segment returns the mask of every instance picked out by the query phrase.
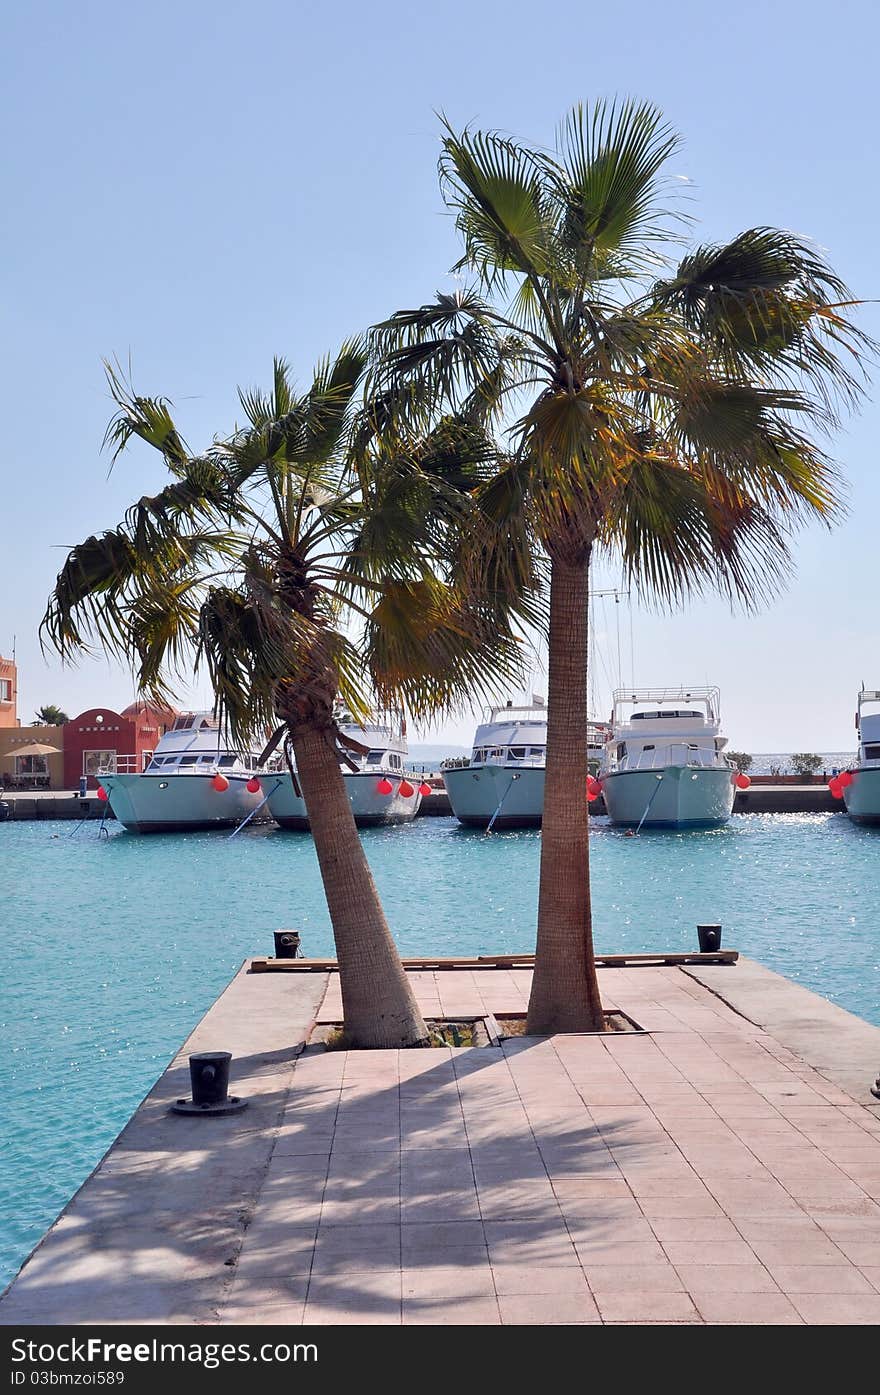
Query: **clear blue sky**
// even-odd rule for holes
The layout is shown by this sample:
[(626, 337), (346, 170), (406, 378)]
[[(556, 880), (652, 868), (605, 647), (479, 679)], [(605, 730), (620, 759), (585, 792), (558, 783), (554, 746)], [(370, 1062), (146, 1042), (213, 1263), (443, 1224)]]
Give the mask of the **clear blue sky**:
[[(48, 700), (75, 711), (99, 701), (122, 704), (131, 697), (130, 679), (97, 661), (67, 672), (39, 655), (36, 629), (64, 548), (116, 521), (130, 500), (161, 483), (150, 454), (133, 452), (110, 476), (99, 448), (109, 410), (100, 367), (102, 356), (130, 354), (137, 387), (173, 398), (192, 445), (232, 424), (236, 384), (265, 381), (273, 352), (286, 355), (304, 378), (314, 360), (348, 334), (444, 286), (458, 247), (437, 189), (438, 108), (458, 124), (471, 120), (547, 144), (564, 109), (578, 100), (623, 92), (656, 101), (686, 140), (673, 170), (692, 179), (698, 237), (720, 240), (751, 224), (779, 224), (814, 238), (861, 298), (880, 297), (876, 95), (880, 24), (870, 0), (821, 6), (814, 0), (746, 0), (725, 12), (696, 0), (557, 8), (508, 1), (294, 5), (275, 0), (120, 4), (47, 0), (5, 11), (4, 141), (2, 440), (0, 651), (8, 653), (17, 634), (23, 717)], [(835, 449), (851, 482), (851, 515), (836, 534), (808, 533), (798, 547), (798, 577), (782, 600), (758, 619), (732, 618), (720, 602), (704, 602), (675, 617), (635, 616), (635, 676), (639, 683), (719, 682), (732, 746), (754, 750), (849, 747), (855, 694), (861, 680), (880, 687), (877, 601), (880, 413), (870, 401)], [(467, 719), (444, 728), (450, 740), (468, 741), (472, 723)], [(870, 306), (861, 323), (880, 333), (880, 313)]]

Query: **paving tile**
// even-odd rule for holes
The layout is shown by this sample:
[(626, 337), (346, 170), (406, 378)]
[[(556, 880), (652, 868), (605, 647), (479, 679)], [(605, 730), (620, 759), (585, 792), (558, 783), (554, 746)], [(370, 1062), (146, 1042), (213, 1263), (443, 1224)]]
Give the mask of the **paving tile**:
[(819, 1325), (880, 1325), (880, 1294), (823, 1294), (797, 1294), (792, 1297), (792, 1302), (806, 1322)]
[(306, 1274), (294, 1277), (259, 1280), (249, 1275), (237, 1277), (227, 1301), (221, 1309), (221, 1321), (226, 1324), (245, 1325), (260, 1325), (267, 1323), (282, 1325), (294, 1325), (302, 1322), (309, 1279)]
[(480, 1219), (480, 1210), (475, 1189), (467, 1191), (462, 1190), (448, 1191), (418, 1197), (404, 1196), (401, 1203), (401, 1219), (404, 1224), (435, 1222), (449, 1222)]
[(854, 1239), (843, 1238), (839, 1234), (835, 1236), (835, 1243), (838, 1249), (854, 1264), (860, 1267), (875, 1267), (880, 1266), (880, 1242), (873, 1240), (862, 1241)]
[(873, 1288), (867, 1277), (853, 1266), (833, 1264), (817, 1265), (785, 1265), (773, 1264), (770, 1270), (779, 1287), (787, 1294), (844, 1294), (873, 1293)]
[(595, 1293), (636, 1291), (673, 1292), (683, 1291), (684, 1285), (674, 1267), (664, 1259), (658, 1262), (642, 1263), (637, 1261), (630, 1263), (598, 1263), (584, 1262), (584, 1273), (591, 1289)]
[(754, 1264), (757, 1253), (743, 1239), (715, 1243), (699, 1241), (685, 1241), (671, 1240), (662, 1242), (665, 1253), (673, 1265), (698, 1264), (710, 1258), (714, 1266)]
[(428, 1325), (479, 1326), (498, 1325), (501, 1321), (497, 1297), (472, 1297), (465, 1299), (437, 1299), (433, 1300), (404, 1297), (402, 1307), (404, 1325)]
[(824, 1236), (820, 1238), (794, 1233), (783, 1238), (749, 1238), (749, 1244), (760, 1261), (769, 1267), (780, 1265), (805, 1266), (820, 1265), (848, 1265), (848, 1259), (834, 1243)]
[(589, 1292), (586, 1278), (578, 1266), (526, 1265), (509, 1262), (494, 1264), (492, 1269), (497, 1295), (550, 1294), (554, 1295), (561, 1294), (575, 1295)]
[(662, 1264), (668, 1258), (657, 1241), (617, 1241), (612, 1232), (601, 1239), (588, 1240), (582, 1237), (575, 1237), (574, 1242), (579, 1262), (586, 1267), (594, 1268), (603, 1264), (636, 1265)]
[(741, 1235), (732, 1222), (724, 1217), (684, 1217), (664, 1218), (656, 1217), (651, 1220), (652, 1229), (659, 1240), (665, 1245), (667, 1241), (703, 1243), (710, 1252), (717, 1244), (725, 1242), (741, 1242)]
[(699, 1315), (690, 1297), (685, 1292), (668, 1292), (640, 1291), (634, 1287), (624, 1291), (601, 1291), (596, 1294), (597, 1306), (604, 1321), (626, 1323), (636, 1325), (649, 1322), (666, 1324), (674, 1321), (698, 1319)]
[(566, 1293), (560, 1292), (549, 1294), (543, 1292), (513, 1295), (499, 1295), (499, 1304), (502, 1322), (506, 1325), (551, 1325), (599, 1323), (601, 1319), (596, 1303), (585, 1288), (583, 1293)]
[(699, 1310), (706, 1323), (719, 1324), (775, 1325), (784, 1324), (801, 1324), (802, 1317), (790, 1300), (784, 1294), (767, 1292), (751, 1293), (724, 1292), (716, 1294), (700, 1294), (697, 1300)]
[(463, 1220), (465, 1221), (444, 1222), (406, 1223), (401, 1230), (403, 1259), (410, 1255), (430, 1253), (448, 1248), (482, 1247), (484, 1254), (486, 1249), (484, 1228), (481, 1220)]
[(710, 1249), (706, 1256), (707, 1263), (688, 1263), (675, 1265), (683, 1284), (699, 1304), (699, 1298), (704, 1294), (709, 1297), (724, 1293), (778, 1293), (779, 1286), (769, 1271), (757, 1262), (737, 1264), (712, 1264)]
[(642, 1211), (653, 1225), (654, 1219), (676, 1218), (695, 1219), (701, 1217), (714, 1217), (723, 1218), (723, 1211), (718, 1202), (707, 1190), (702, 1193), (693, 1193), (685, 1196), (673, 1195), (653, 1195), (639, 1197), (639, 1204)]
[(407, 1298), (430, 1300), (445, 1298), (461, 1298), (469, 1296), (493, 1296), (495, 1291), (492, 1271), (486, 1259), (482, 1263), (465, 1266), (438, 1263), (420, 1268), (404, 1267), (403, 1272), (403, 1295)]
[(401, 1276), (399, 1271), (387, 1273), (363, 1270), (349, 1272), (341, 1282), (339, 1278), (311, 1277), (304, 1313), (304, 1324), (330, 1325), (401, 1324)]

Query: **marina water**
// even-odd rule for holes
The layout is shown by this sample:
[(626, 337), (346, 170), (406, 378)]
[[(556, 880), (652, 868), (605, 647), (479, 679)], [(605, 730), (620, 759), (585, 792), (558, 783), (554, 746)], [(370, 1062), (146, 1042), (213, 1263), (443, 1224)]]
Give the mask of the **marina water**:
[[(333, 946), (311, 837), (261, 825), (231, 840), (223, 832), (136, 837), (116, 828), (101, 838), (94, 823), (72, 832), (70, 823), (14, 822), (0, 826), (4, 971), (0, 1014), (0, 1284), (5, 1283), (99, 1158), (246, 955), (272, 953), (274, 929), (299, 928), (307, 955), (332, 955)], [(628, 838), (601, 819), (591, 820), (595, 940), (600, 953), (696, 949), (696, 922), (722, 922), (725, 947), (736, 948), (880, 1026), (880, 831), (859, 828), (839, 815), (735, 816), (727, 827), (710, 832), (657, 832)], [(540, 833), (529, 831), (487, 835), (462, 829), (450, 818), (422, 818), (405, 827), (364, 832), (364, 843), (400, 950), (411, 957), (533, 950)]]

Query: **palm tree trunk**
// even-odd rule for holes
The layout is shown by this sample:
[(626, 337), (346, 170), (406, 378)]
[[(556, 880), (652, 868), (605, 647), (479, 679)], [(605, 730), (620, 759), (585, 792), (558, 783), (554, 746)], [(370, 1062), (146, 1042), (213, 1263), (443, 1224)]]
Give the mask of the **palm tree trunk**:
[(586, 784), (588, 765), (587, 724), (587, 643), (590, 552), (588, 548), (579, 560), (555, 556), (551, 560), (547, 751), (542, 829), (536, 961), (526, 1028), (532, 1033), (603, 1031), (604, 1022), (593, 953), (589, 868), (588, 815)]
[(313, 726), (295, 731), (293, 741), (297, 772), (313, 835), (336, 944), (346, 1033), (355, 1047), (396, 1048), (426, 1044), (428, 1034), (387, 923), (353, 817), (338, 758), (326, 732)]

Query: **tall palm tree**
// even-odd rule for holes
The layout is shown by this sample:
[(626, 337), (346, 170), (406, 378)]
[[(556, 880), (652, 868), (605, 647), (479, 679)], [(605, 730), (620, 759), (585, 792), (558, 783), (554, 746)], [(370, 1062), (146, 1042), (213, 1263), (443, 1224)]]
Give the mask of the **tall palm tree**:
[(341, 771), (351, 748), (336, 722), (337, 703), (365, 718), (375, 694), (383, 705), (404, 704), (415, 717), (429, 716), (485, 687), (484, 651), (503, 669), (518, 665), (518, 651), (505, 612), (453, 578), (453, 544), (468, 500), (443, 479), (451, 440), (459, 462), (469, 454), (447, 422), (416, 443), (377, 434), (376, 411), (360, 419), (356, 468), (350, 451), (352, 406), (364, 363), (362, 348), (348, 343), (334, 361), (321, 363), (307, 392), (296, 395), (286, 364), (276, 360), (272, 390), (239, 393), (247, 424), (198, 455), (189, 451), (164, 399), (138, 397), (111, 366), (107, 378), (118, 409), (106, 433), (115, 458), (134, 437), (158, 449), (173, 480), (157, 496), (140, 498), (117, 528), (87, 539), (69, 553), (48, 603), (43, 632), (64, 657), (75, 656), (95, 642), (133, 666), (141, 690), (156, 701), (168, 700), (174, 678), (191, 663), (207, 667), (222, 718), (241, 742), (274, 731), (263, 758), (284, 743), (308, 812), (336, 942), (346, 1029), (353, 1044), (375, 1048), (419, 1045), (428, 1036), (384, 915), (352, 814)]
[(664, 185), (664, 171), (679, 141), (651, 104), (626, 103), (574, 108), (561, 126), (554, 152), (529, 148), (499, 134), (443, 127), (440, 186), (464, 242), (459, 289), (393, 317), (375, 329), (376, 380), (392, 395), (406, 389), (412, 414), (467, 404), (499, 419), (510, 440), (510, 458), (493, 481), (477, 490), (483, 509), (496, 521), (500, 568), (520, 550), (536, 546), (549, 562), (548, 736), (535, 971), (528, 1018), (530, 1031), (602, 1030), (603, 1017), (593, 957), (586, 802), (588, 589), (591, 564), (600, 554), (616, 555), (637, 587), (667, 604), (712, 587), (750, 606), (772, 593), (790, 569), (792, 531), (809, 518), (831, 523), (841, 504), (838, 478), (817, 438), (836, 423), (838, 406), (856, 402), (862, 387), (861, 355), (868, 342), (850, 320), (851, 294), (814, 249), (790, 233), (758, 226), (719, 246), (696, 246), (674, 267), (668, 248), (687, 228)]
[(67, 713), (55, 704), (46, 704), (37, 710), (34, 718), (35, 722), (44, 725), (58, 726), (66, 724), (70, 719)]

